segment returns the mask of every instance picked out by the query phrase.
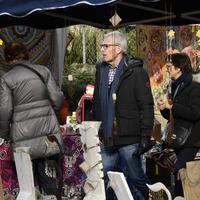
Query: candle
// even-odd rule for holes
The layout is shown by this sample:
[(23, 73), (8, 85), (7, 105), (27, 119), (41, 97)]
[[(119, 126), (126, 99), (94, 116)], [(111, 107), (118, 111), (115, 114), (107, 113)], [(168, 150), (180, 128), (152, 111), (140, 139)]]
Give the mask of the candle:
[(68, 75), (68, 79), (69, 81), (73, 81), (73, 75)]

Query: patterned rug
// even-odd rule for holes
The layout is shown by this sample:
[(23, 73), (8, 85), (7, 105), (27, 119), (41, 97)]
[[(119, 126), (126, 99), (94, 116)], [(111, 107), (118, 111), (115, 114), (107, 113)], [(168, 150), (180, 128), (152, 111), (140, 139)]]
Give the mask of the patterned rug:
[[(161, 26), (156, 27), (152, 26), (148, 26), (138, 25), (136, 27), (136, 36), (137, 56), (143, 59), (144, 63), (144, 68), (148, 71), (150, 78), (152, 93), (154, 98), (155, 108), (155, 116), (157, 120), (161, 123), (163, 129), (166, 124), (166, 120), (162, 117), (158, 108), (157, 103), (160, 98), (165, 99), (167, 98), (166, 93), (167, 89), (167, 85), (169, 81), (168, 73), (166, 73), (166, 60), (165, 62), (167, 56), (166, 51), (166, 31), (171, 27)], [(196, 57), (193, 53), (193, 51), (195, 40), (195, 27), (189, 26), (178, 26), (173, 28), (175, 33), (175, 37), (172, 42), (172, 49), (175, 49), (180, 52), (184, 52), (188, 54), (191, 59), (194, 70), (196, 69), (195, 62), (196, 64)]]
[(43, 65), (45, 66), (51, 71), (54, 78), (56, 82), (59, 82), (58, 56), (58, 45), (56, 37), (56, 30), (40, 30), (29, 27), (21, 26), (13, 26), (15, 27), (11, 27), (0, 29), (0, 38), (3, 42), (3, 44), (0, 48), (0, 75), (1, 75), (9, 70), (5, 67), (6, 64), (4, 59), (3, 50), (4, 46), (9, 42), (11, 41), (18, 40), (22, 41), (27, 47), (29, 52), (30, 60), (31, 64)]
[(3, 143), (3, 139), (0, 139), (0, 176), (1, 174), (3, 188), (4, 194), (8, 194), (9, 192), (11, 195), (11, 180), (12, 168), (12, 164), (10, 158), (10, 142), (8, 141), (4, 141)]

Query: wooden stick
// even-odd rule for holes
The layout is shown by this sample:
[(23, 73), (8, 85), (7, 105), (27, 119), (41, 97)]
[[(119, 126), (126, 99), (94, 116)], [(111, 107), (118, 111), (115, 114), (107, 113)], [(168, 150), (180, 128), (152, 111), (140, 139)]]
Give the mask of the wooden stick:
[(1, 175), (0, 176), (0, 200), (4, 200), (4, 195), (2, 182)]

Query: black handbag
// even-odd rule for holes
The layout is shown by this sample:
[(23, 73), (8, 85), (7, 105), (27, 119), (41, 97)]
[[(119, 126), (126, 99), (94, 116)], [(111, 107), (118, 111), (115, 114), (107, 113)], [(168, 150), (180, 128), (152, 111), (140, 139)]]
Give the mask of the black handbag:
[(181, 149), (185, 147), (187, 141), (189, 136), (191, 133), (191, 132), (193, 125), (189, 129), (183, 128), (185, 127), (177, 126), (175, 124), (174, 128), (174, 132), (171, 138), (172, 138), (172, 143), (170, 144), (166, 143), (164, 144), (165, 148), (177, 149)]

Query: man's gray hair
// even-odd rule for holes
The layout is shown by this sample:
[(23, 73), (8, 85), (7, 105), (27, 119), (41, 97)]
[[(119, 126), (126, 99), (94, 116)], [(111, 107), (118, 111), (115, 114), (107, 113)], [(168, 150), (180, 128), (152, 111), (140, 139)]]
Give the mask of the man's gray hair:
[(112, 31), (114, 32), (110, 32), (104, 35), (104, 38), (106, 38), (110, 36), (113, 36), (114, 42), (113, 44), (120, 45), (122, 49), (122, 54), (125, 54), (128, 48), (127, 40), (125, 35), (124, 34), (119, 32), (120, 31)]

